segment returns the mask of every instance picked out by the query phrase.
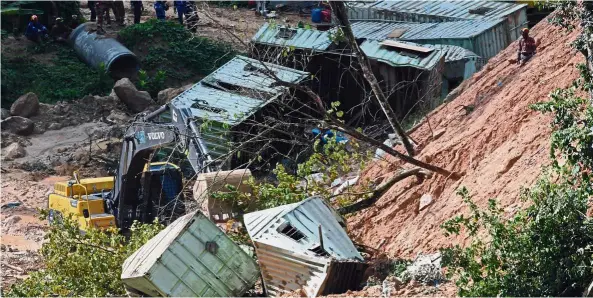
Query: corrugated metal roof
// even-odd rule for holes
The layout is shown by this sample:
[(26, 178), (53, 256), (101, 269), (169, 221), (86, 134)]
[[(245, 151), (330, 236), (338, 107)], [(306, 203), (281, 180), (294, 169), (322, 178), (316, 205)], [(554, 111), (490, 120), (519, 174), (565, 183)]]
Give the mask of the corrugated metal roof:
[[(497, 20), (526, 7), (526, 4), (518, 4), (506, 2), (494, 1), (418, 1), (396, 0), (390, 0), (388, 1), (378, 1), (374, 3), (353, 5), (357, 9), (365, 9), (369, 8), (394, 12), (409, 13), (423, 15), (431, 15), (461, 19), (492, 20)], [(482, 15), (468, 12), (481, 7), (492, 8)]]
[(478, 35), (504, 21), (502, 20), (491, 21), (485, 20), (470, 20), (464, 21), (433, 23), (415, 23), (401, 22), (379, 21), (357, 21), (352, 23), (352, 28), (354, 33), (357, 38), (362, 38), (382, 40), (387, 39), (392, 32), (397, 29), (403, 29), (407, 30), (397, 39), (406, 40), (439, 39), (467, 39)]
[(459, 46), (449, 45), (442, 45), (438, 44), (434, 45), (429, 44), (425, 44), (421, 46), (437, 49), (445, 53), (445, 62), (457, 61), (470, 58), (478, 58), (480, 56), (466, 49)]
[[(337, 215), (320, 197), (312, 197), (301, 202), (246, 214), (244, 217), (245, 224), (252, 240), (280, 247), (298, 253), (313, 257), (317, 256), (314, 252), (308, 251), (315, 243), (319, 244), (318, 225), (322, 226), (324, 249), (334, 258), (340, 260), (357, 259), (362, 261), (363, 259), (344, 230), (336, 219)], [(295, 241), (276, 230), (284, 221), (289, 223), (305, 235), (306, 239), (299, 241)]]
[[(267, 70), (256, 60), (241, 56), (237, 56), (230, 61), (184, 92), (173, 99), (173, 104), (180, 109), (190, 109), (192, 117), (200, 118), (233, 125), (241, 122), (281, 94), (286, 91), (287, 87), (274, 85), (275, 80), (266, 74)], [(309, 73), (269, 63), (265, 65), (281, 80), (292, 83), (298, 83), (307, 77)]]
[[(379, 40), (366, 40), (359, 46), (369, 58), (388, 64), (395, 67), (411, 67), (429, 70), (435, 67), (445, 54), (443, 51), (437, 50), (431, 52), (427, 55), (420, 55), (414, 56), (405, 54), (393, 48), (381, 45)], [(407, 44), (424, 47), (426, 45), (420, 45), (408, 42), (401, 42)]]
[(278, 37), (278, 33), (285, 27), (264, 23), (252, 39), (252, 41), (257, 43), (271, 45), (291, 47), (302, 49), (310, 49), (322, 51), (328, 49), (331, 44), (328, 31), (321, 31), (310, 29), (299, 28), (287, 29), (285, 30), (293, 30), (294, 34), (289, 38), (284, 38)]
[[(343, 290), (347, 289), (340, 282), (350, 287), (360, 283), (364, 271), (363, 258), (357, 250), (341, 225), (343, 221), (331, 207), (320, 197), (312, 197), (301, 202), (250, 213), (244, 215), (245, 226), (255, 246), (263, 277), (266, 290), (273, 296), (302, 289), (310, 298), (329, 293), (339, 287)], [(323, 250), (329, 255), (325, 255), (311, 251), (320, 245), (320, 236), (323, 240)], [(319, 226), (323, 232), (319, 235)]]

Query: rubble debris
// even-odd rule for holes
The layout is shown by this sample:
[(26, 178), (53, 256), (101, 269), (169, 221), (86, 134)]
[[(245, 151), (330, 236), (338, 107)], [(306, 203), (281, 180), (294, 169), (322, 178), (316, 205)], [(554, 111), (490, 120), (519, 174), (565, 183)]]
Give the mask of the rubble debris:
[(211, 220), (218, 223), (226, 222), (236, 217), (236, 210), (233, 210), (233, 201), (224, 201), (213, 198), (212, 194), (218, 192), (228, 193), (232, 191), (226, 186), (229, 185), (237, 190), (236, 191), (243, 193), (252, 193), (251, 187), (245, 183), (252, 175), (249, 169), (240, 169), (238, 170), (213, 172), (211, 173), (200, 173), (193, 188), (193, 194), (194, 198), (201, 206), (201, 211)]
[(19, 202), (10, 202), (5, 204), (4, 204), (0, 207), (3, 209), (8, 208), (12, 208), (20, 206), (23, 203)]
[(26, 152), (23, 146), (18, 143), (19, 142), (15, 142), (3, 149), (3, 151), (2, 155), (3, 159), (7, 161), (12, 160), (26, 156)]
[(25, 136), (32, 134), (34, 130), (34, 122), (26, 118), (19, 116), (11, 116), (1, 121), (0, 126), (2, 130), (8, 131), (12, 133), (20, 135)]
[(10, 111), (6, 109), (2, 108), (0, 110), (1, 114), (0, 115), (0, 119), (3, 120), (9, 117), (10, 117)]
[(344, 220), (320, 197), (311, 197), (301, 202), (250, 213), (244, 215), (245, 226), (254, 244), (262, 272), (265, 288), (268, 294), (275, 296), (301, 290), (309, 297), (345, 292), (351, 289), (356, 289), (360, 284), (367, 266), (362, 257), (344, 230)]
[(131, 117), (127, 115), (123, 112), (118, 110), (114, 110), (105, 118), (108, 120), (116, 124), (124, 124), (128, 122), (131, 118)]
[(260, 275), (256, 263), (243, 250), (231, 240), (213, 223), (201, 212), (196, 211), (179, 218), (158, 234), (130, 256), (123, 264), (121, 277), (124, 284), (131, 291), (152, 296), (181, 297), (239, 297), (254, 286)]
[(30, 92), (24, 95), (23, 95), (16, 100), (12, 105), (10, 109), (10, 114), (13, 116), (19, 116), (27, 118), (34, 115), (38, 113), (39, 109), (39, 103), (38, 96), (34, 93)]
[(191, 84), (178, 88), (169, 88), (159, 91), (159, 92), (157, 96), (157, 103), (162, 105), (167, 103), (180, 94), (191, 87), (193, 86)]
[(147, 108), (154, 103), (150, 96), (149, 92), (143, 91), (138, 91), (132, 82), (128, 78), (124, 78), (117, 81), (114, 86), (113, 90), (117, 96), (132, 112), (137, 113), (144, 111)]
[(360, 177), (358, 174), (357, 176), (353, 177), (352, 177), (348, 179), (342, 183), (333, 191), (333, 195), (336, 195), (340, 194), (345, 190), (350, 187), (355, 186), (358, 181)]
[[(399, 138), (396, 134), (388, 134), (388, 139), (383, 142), (383, 144), (389, 146), (389, 147), (393, 147), (398, 144), (401, 144), (401, 142)], [(383, 158), (386, 153), (381, 149), (377, 148), (375, 152), (375, 159), (379, 159)]]
[(425, 195), (422, 195), (419, 202), (419, 206), (418, 210), (421, 211), (431, 204), (432, 204), (433, 200), (432, 195), (428, 194), (423, 194)]
[(425, 284), (430, 284), (437, 283), (443, 280), (444, 277), (441, 271), (441, 253), (436, 253), (434, 254), (429, 254), (425, 255), (419, 254), (411, 265), (407, 266), (406, 270), (402, 274), (403, 280), (409, 280), (419, 282)]

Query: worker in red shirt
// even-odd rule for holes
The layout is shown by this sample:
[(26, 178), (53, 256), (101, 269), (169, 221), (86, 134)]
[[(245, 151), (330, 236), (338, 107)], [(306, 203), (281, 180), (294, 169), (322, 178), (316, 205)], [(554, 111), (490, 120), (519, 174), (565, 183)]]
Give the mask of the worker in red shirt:
[(525, 28), (522, 31), (522, 37), (519, 41), (519, 46), (517, 63), (521, 66), (523, 65), (535, 55), (536, 49), (539, 44), (535, 39), (529, 36), (529, 29)]

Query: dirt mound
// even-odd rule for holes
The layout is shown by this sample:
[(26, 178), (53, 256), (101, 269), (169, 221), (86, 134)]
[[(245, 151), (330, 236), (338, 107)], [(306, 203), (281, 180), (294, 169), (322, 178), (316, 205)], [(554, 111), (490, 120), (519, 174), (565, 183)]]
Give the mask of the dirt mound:
[[(532, 29), (531, 34), (541, 42), (537, 55), (522, 68), (507, 60), (516, 58), (518, 41), (490, 60), (484, 69), (460, 86), (458, 97), (433, 112), (429, 116), (430, 126), (426, 121), (415, 130), (412, 136), (423, 148), (417, 158), (460, 173), (464, 176), (457, 182), (438, 175), (419, 185), (414, 184), (415, 179), (409, 178), (395, 185), (372, 207), (357, 214), (349, 219), (349, 229), (356, 240), (368, 246), (383, 250), (393, 256), (408, 257), (418, 252), (434, 251), (455, 241), (464, 242), (463, 238), (453, 240), (443, 236), (440, 224), (456, 215), (468, 211), (455, 191), (461, 186), (467, 187), (479, 206), (486, 206), (488, 199), (495, 198), (509, 215), (524, 206), (518, 198), (521, 188), (529, 186), (536, 180), (543, 166), (549, 164), (549, 154), (550, 118), (530, 109), (531, 104), (546, 100), (550, 92), (556, 88), (566, 87), (578, 77), (577, 64), (583, 62), (583, 57), (569, 46), (579, 32), (568, 33), (544, 20)], [(397, 169), (385, 162), (380, 162), (366, 170), (362, 177), (371, 179), (392, 175)], [(426, 194), (432, 195), (432, 203), (419, 212), (419, 199)]]

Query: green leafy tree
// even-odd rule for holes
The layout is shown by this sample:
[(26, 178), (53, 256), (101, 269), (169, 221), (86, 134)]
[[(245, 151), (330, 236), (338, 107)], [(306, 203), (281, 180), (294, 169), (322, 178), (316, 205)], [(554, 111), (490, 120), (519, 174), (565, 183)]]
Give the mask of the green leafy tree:
[[(134, 223), (131, 229), (131, 235), (128, 240), (115, 229), (104, 231), (92, 229), (83, 235), (79, 231), (78, 223), (69, 218), (63, 218), (61, 223), (52, 223), (46, 236), (47, 242), (43, 244), (41, 251), (44, 263), (44, 269), (34, 273), (27, 279), (12, 286), (6, 296), (43, 296), (121, 296), (126, 294), (120, 278), (123, 263), (127, 257), (163, 229), (163, 225), (156, 222), (152, 224), (144, 224)], [(46, 218), (48, 212), (42, 211), (43, 217)]]

